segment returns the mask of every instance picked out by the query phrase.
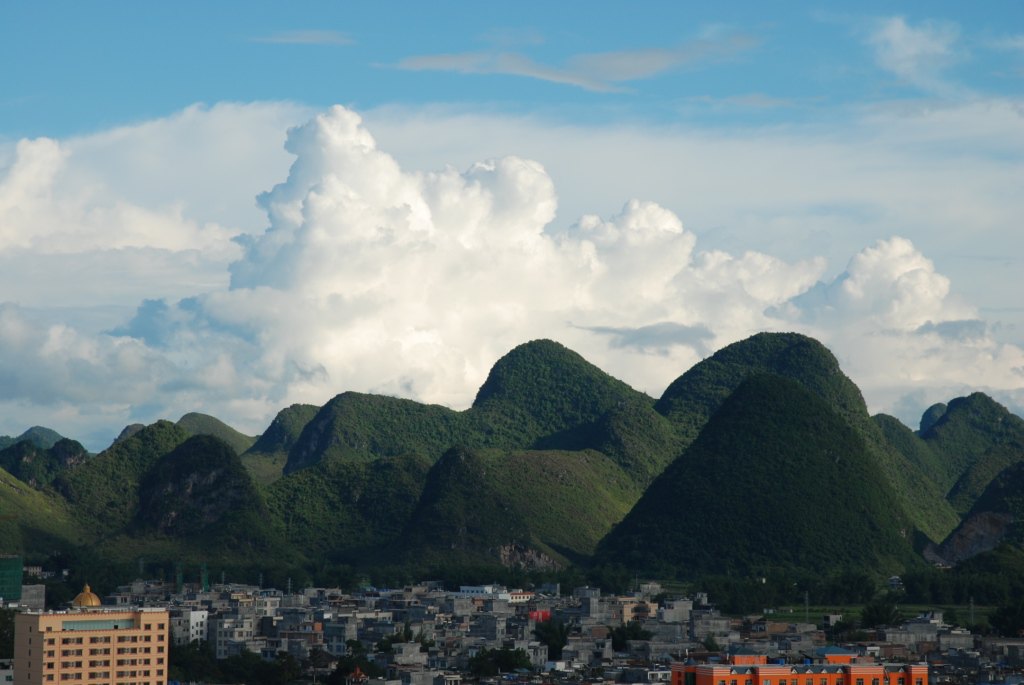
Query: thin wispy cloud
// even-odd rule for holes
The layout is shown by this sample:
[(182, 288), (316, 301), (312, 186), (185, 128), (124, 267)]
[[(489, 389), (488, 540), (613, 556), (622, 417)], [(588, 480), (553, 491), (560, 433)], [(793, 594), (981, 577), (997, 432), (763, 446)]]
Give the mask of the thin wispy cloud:
[(310, 45), (350, 45), (354, 43), (353, 39), (346, 33), (330, 30), (294, 30), (279, 32), (264, 36), (252, 37), (251, 42), (273, 44)]
[(993, 41), (991, 45), (997, 49), (1002, 50), (1024, 52), (1024, 33), (1015, 35), (1003, 37)]
[(960, 31), (955, 24), (948, 22), (923, 22), (913, 27), (902, 17), (896, 16), (879, 20), (868, 37), (868, 43), (873, 48), (876, 64), (897, 77), (905, 83), (935, 95), (952, 96), (964, 94), (964, 88), (947, 79), (944, 72), (951, 65), (960, 59), (961, 53), (956, 49)]
[(626, 89), (622, 84), (653, 77), (676, 69), (696, 67), (701, 64), (731, 58), (758, 45), (757, 38), (742, 34), (732, 34), (725, 36), (700, 39), (674, 48), (614, 51), (578, 54), (569, 58), (560, 67), (542, 64), (522, 53), (486, 51), (413, 56), (402, 60), (395, 66), (400, 69), (418, 71), (448, 71), (466, 74), (490, 74), (519, 76), (573, 86), (595, 92), (620, 92)]

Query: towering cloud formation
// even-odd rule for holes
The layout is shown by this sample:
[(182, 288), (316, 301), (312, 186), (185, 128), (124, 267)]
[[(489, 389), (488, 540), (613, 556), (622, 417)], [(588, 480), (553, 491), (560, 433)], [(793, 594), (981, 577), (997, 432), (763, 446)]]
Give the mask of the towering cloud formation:
[[(1019, 347), (996, 344), (975, 310), (951, 297), (949, 280), (905, 238), (884, 238), (852, 257), (845, 272), (824, 283), (825, 261), (815, 257), (789, 262), (764, 253), (704, 250), (676, 214), (653, 201), (629, 200), (612, 216), (585, 215), (572, 222), (558, 219), (555, 183), (539, 162), (512, 156), (429, 172), (407, 170), (379, 146), (356, 113), (337, 106), (288, 131), (285, 149), (292, 156), (287, 178), (258, 197), (262, 227), (248, 225), (197, 186), (181, 195), (201, 201), (171, 203), (145, 196), (144, 183), (118, 194), (100, 165), (82, 163), (104, 146), (126, 146), (133, 132), (66, 143), (44, 140), (19, 143), (14, 162), (0, 179), (0, 263), (62, 266), (76, 259), (98, 272), (97, 280), (82, 280), (94, 302), (131, 303), (134, 313), (98, 332), (80, 308), (69, 321), (51, 303), (76, 296), (73, 283), (54, 296), (39, 277), (24, 294), (0, 308), (1, 371), (6, 379), (0, 404), (25, 423), (46, 423), (38, 408), (52, 407), (71, 424), (98, 422), (110, 436), (125, 423), (206, 410), (255, 433), (287, 402), (321, 402), (344, 389), (388, 393), (461, 408), (469, 403), (496, 359), (523, 340), (555, 338), (635, 386), (655, 395), (702, 356), (760, 330), (802, 330), (831, 346), (875, 408), (902, 408), (911, 418), (922, 404), (951, 397), (968, 383), (1009, 392), (1022, 385), (1005, 379), (1024, 364)], [(278, 117), (258, 109), (190, 111), (138, 134), (151, 144), (175, 126), (222, 132), (229, 117), (256, 117), (265, 129)], [(113, 283), (134, 271), (138, 279), (118, 289)]]

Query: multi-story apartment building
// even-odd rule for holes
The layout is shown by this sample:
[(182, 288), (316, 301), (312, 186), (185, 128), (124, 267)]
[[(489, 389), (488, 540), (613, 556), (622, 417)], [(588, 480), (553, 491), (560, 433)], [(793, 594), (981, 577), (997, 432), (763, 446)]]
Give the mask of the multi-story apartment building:
[(19, 613), (15, 618), (14, 685), (30, 685), (73, 682), (77, 685), (163, 685), (167, 684), (169, 636), (169, 615), (166, 609), (126, 608), (122, 607), (108, 608), (101, 606), (99, 598), (86, 587), (68, 611)]

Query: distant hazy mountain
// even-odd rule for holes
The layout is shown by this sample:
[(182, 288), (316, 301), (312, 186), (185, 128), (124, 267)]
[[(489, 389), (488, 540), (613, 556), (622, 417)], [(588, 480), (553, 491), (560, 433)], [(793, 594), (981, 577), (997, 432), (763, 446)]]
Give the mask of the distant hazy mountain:
[(0, 436), (0, 450), (22, 442), (26, 441), (35, 446), (44, 449), (48, 449), (64, 437), (51, 429), (40, 426), (33, 426), (17, 437), (4, 436)]
[(216, 418), (205, 414), (192, 412), (186, 414), (180, 418), (176, 425), (183, 429), (191, 436), (202, 435), (214, 436), (231, 446), (237, 454), (241, 454), (253, 446), (258, 438), (245, 435)]

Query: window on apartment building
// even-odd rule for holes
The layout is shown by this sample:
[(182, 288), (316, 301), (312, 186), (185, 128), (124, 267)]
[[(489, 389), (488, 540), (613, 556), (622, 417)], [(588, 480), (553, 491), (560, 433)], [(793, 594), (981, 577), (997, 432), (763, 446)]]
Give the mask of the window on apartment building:
[(857, 678), (856, 681), (856, 685), (864, 685), (864, 679), (862, 678)]

